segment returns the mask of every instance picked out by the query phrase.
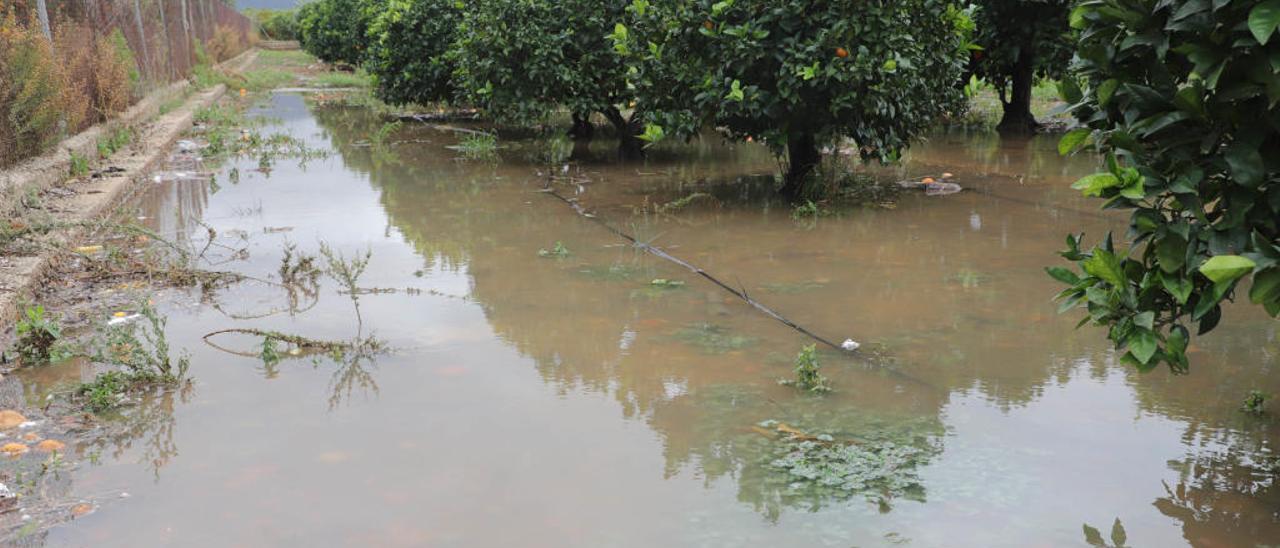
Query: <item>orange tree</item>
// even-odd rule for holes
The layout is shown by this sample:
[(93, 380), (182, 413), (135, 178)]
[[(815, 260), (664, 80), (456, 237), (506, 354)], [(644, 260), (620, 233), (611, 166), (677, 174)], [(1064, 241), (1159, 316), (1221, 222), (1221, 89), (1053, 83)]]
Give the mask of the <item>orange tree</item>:
[(454, 54), (457, 65), (457, 78), (469, 101), (500, 121), (524, 124), (541, 121), (560, 108), (568, 109), (575, 121), (573, 134), (582, 137), (590, 136), (589, 115), (599, 112), (614, 126), (622, 139), (624, 149), (638, 149), (637, 124), (625, 114), (632, 97), (626, 83), (624, 59), (616, 55), (606, 35), (624, 14), (625, 3), (605, 0), (476, 0), (463, 19)]
[(1049, 274), (1071, 286), (1059, 295), (1064, 310), (1083, 305), (1089, 314), (1083, 321), (1109, 327), (1108, 337), (1125, 352), (1122, 360), (1144, 371), (1166, 362), (1175, 373), (1188, 371), (1187, 349), (1191, 324), (1203, 335), (1220, 324), (1223, 302), (1237, 298), (1243, 281), (1252, 278), (1247, 297), (1274, 317), (1280, 313), (1280, 157), (1274, 152), (1280, 149), (1280, 0), (1088, 0), (1071, 12), (1071, 25), (1079, 30), (1078, 68), (1087, 85), (1083, 90), (1072, 80), (1066, 81), (1062, 93), (1083, 125), (1065, 135), (1058, 146), (1064, 154), (1091, 145), (1106, 154), (1106, 171), (1080, 179), (1074, 186), (1087, 195), (1105, 199), (1104, 207), (1131, 210), (1129, 236), (1134, 246), (1120, 250), (1108, 235), (1101, 245), (1084, 251), (1081, 236), (1070, 236), (1064, 257), (1077, 263), (1079, 270), (1053, 267)]
[(458, 93), (453, 76), (456, 66), (450, 54), (465, 10), (469, 8), (469, 2), (457, 0), (379, 0), (381, 7), (372, 18), (366, 33), (368, 48), (364, 66), (374, 79), (376, 94), (384, 101), (395, 104), (413, 103), (424, 104), (455, 99)]
[(733, 139), (762, 141), (787, 158), (784, 193), (801, 193), (806, 179), (821, 162), (821, 148), (851, 137), (863, 159), (892, 160), (906, 144), (963, 100), (953, 83), (959, 79), (967, 53), (972, 22), (954, 2), (938, 0), (634, 0), (610, 34), (616, 49), (629, 62), (629, 81), (648, 122), (644, 137), (651, 140), (669, 134), (689, 136), (709, 125), (720, 129)]
[(973, 52), (973, 73), (994, 85), (1003, 108), (1003, 115), (998, 127), (1001, 131), (1020, 132), (1032, 131), (1039, 127), (1031, 111), (1032, 91), (1036, 77), (1060, 78), (1069, 64), (1074, 43), (1068, 24), (1068, 14), (1075, 0), (978, 0), (974, 18), (977, 30), (975, 41), (982, 49)]

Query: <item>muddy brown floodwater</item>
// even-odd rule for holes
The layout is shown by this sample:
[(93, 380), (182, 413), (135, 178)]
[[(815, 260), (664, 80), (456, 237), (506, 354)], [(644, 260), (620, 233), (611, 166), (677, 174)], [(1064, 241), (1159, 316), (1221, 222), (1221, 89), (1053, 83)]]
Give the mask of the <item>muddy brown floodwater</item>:
[[(286, 241), (313, 255), (322, 242), (350, 257), (369, 248), (373, 257), (359, 285), (387, 290), (350, 298), (324, 278), (316, 304), (282, 314), (288, 296), (274, 286), (245, 282), (220, 292), (214, 306), (193, 293), (160, 294), (173, 346), (190, 350), (194, 387), (125, 411), (130, 433), (69, 474), (72, 496), (130, 493), (43, 535), (46, 546), (409, 545), (454, 546), (1086, 546), (1085, 523), (1107, 536), (1118, 519), (1133, 546), (1250, 546), (1280, 542), (1280, 491), (1275, 484), (1277, 421), (1242, 414), (1239, 405), (1250, 389), (1280, 394), (1276, 323), (1248, 306), (1230, 307), (1225, 327), (1193, 343), (1191, 375), (1141, 374), (1122, 366), (1100, 330), (1073, 328), (1079, 315), (1058, 316), (1050, 297), (1061, 288), (1043, 272), (1070, 232), (1124, 232), (1124, 218), (1104, 216), (1067, 186), (1095, 166), (1090, 158), (1059, 159), (1052, 137), (1006, 141), (989, 134), (942, 133), (911, 151), (901, 175), (950, 173), (971, 191), (939, 198), (906, 193), (894, 209), (854, 209), (800, 222), (756, 178), (776, 166), (758, 146), (705, 143), (656, 149), (646, 163), (614, 163), (603, 141), (569, 168), (577, 184), (559, 187), (608, 222), (712, 272), (827, 339), (856, 339), (875, 351), (856, 357), (818, 352), (835, 392), (813, 397), (779, 384), (807, 339), (685, 271), (640, 252), (539, 190), (551, 143), (505, 140), (496, 160), (461, 158), (453, 132), (410, 125), (380, 148), (365, 145), (382, 123), (364, 110), (309, 105), (301, 95), (277, 94), (257, 112), (279, 119), (279, 128), (336, 154), (302, 165), (281, 159), (266, 173), (250, 158), (221, 167), (216, 186), (194, 179), (157, 184), (137, 209), (161, 233), (201, 238), (195, 219), (248, 246), (249, 254), (223, 266), (264, 278), (275, 276)], [(781, 468), (771, 421), (840, 438), (888, 440), (916, 451), (905, 484), (869, 489), (815, 489)], [(393, 349), (379, 356), (287, 356), (277, 364), (222, 352), (200, 341), (206, 332), (235, 327), (273, 329), (331, 340), (374, 334)], [(83, 372), (69, 364), (23, 377), (30, 401)], [(229, 335), (218, 342), (254, 353), (262, 341)], [(697, 192), (711, 195), (662, 213), (653, 207)], [(559, 242), (570, 251), (564, 258), (540, 257)]]

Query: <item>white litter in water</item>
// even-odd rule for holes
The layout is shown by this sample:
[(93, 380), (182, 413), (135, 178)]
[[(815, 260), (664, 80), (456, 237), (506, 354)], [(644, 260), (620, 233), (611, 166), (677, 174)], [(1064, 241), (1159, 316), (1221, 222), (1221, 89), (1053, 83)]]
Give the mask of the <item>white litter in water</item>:
[(851, 339), (847, 339), (841, 344), (841, 348), (846, 351), (852, 352), (860, 348), (860, 344)]
[(133, 321), (142, 316), (139, 314), (133, 314), (131, 315), (111, 318), (107, 323), (109, 325), (116, 325), (125, 323)]
[(184, 152), (188, 152), (193, 151), (199, 148), (198, 144), (193, 141), (189, 140), (177, 140), (177, 145), (180, 150)]
[(20, 429), (27, 429), (35, 426), (39, 423), (35, 421), (27, 421), (22, 423), (19, 426)]

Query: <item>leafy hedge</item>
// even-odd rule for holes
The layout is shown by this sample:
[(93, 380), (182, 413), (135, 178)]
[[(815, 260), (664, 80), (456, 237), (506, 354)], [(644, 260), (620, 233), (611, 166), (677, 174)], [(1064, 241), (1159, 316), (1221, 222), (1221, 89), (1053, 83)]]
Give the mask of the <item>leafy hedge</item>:
[(391, 0), (379, 14), (373, 18), (367, 31), (367, 36), (370, 46), (366, 60), (366, 69), (374, 76), (377, 94), (380, 99), (393, 104), (416, 103), (423, 104), (454, 99), (458, 93), (453, 76), (456, 69), (455, 57), (450, 54), (465, 9), (470, 9), (467, 3), (457, 1)]

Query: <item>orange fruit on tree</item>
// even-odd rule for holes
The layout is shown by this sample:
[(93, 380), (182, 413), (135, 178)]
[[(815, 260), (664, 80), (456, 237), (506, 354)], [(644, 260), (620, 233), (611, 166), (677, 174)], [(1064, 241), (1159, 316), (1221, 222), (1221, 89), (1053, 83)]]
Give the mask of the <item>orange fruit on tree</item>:
[(714, 25), (712, 21), (708, 20), (705, 20), (703, 24), (704, 28), (708, 30), (712, 30), (714, 29)]
[(836, 56), (839, 58), (847, 58), (849, 55), (849, 51), (842, 47), (838, 47), (835, 51)]

